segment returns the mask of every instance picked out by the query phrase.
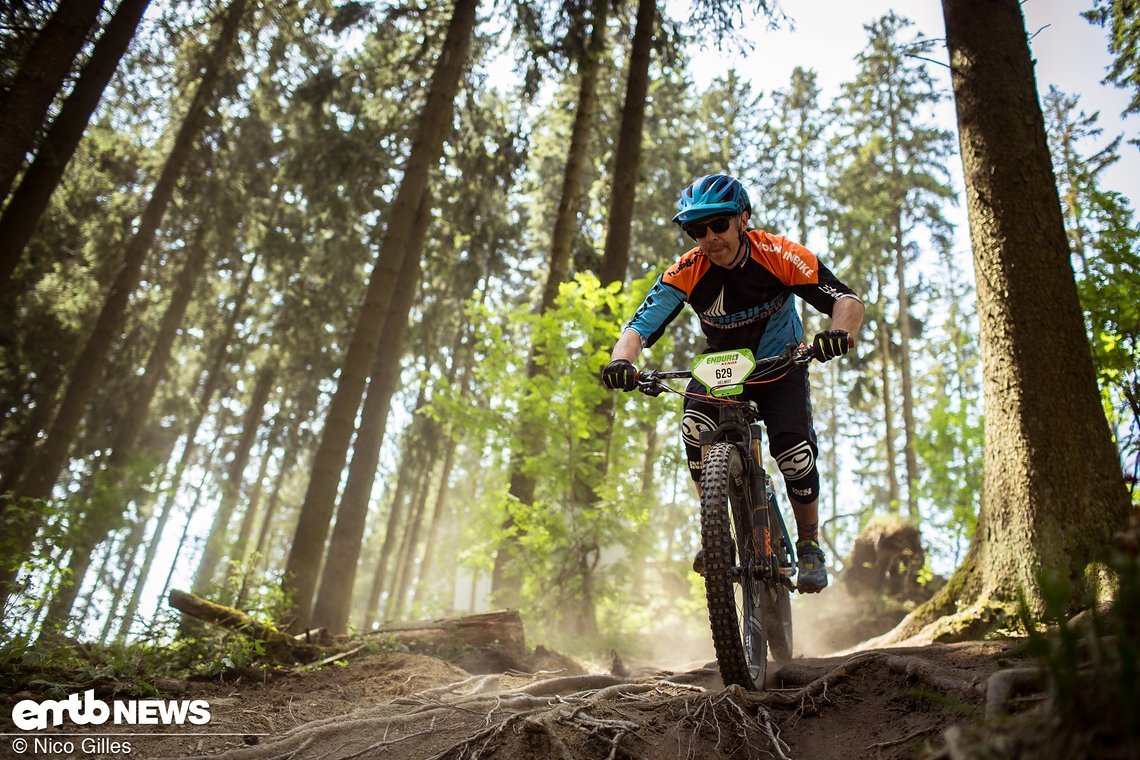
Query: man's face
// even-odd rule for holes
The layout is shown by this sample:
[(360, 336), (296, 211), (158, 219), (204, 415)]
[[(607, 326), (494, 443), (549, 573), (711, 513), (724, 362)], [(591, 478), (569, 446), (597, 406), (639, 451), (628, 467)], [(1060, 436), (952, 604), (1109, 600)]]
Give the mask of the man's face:
[(739, 253), (741, 224), (744, 223), (741, 215), (720, 215), (688, 223), (683, 226), (684, 231), (698, 244), (702, 252), (715, 264), (727, 268), (735, 262)]

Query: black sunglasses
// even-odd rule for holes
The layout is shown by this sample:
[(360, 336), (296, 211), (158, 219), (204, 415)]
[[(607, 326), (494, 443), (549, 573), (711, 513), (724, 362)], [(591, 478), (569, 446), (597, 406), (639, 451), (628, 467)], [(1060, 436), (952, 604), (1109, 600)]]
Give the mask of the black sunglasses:
[(732, 216), (723, 216), (712, 219), (694, 222), (682, 225), (682, 230), (694, 240), (699, 240), (705, 236), (707, 229), (711, 229), (715, 233), (719, 234), (728, 230), (731, 222)]

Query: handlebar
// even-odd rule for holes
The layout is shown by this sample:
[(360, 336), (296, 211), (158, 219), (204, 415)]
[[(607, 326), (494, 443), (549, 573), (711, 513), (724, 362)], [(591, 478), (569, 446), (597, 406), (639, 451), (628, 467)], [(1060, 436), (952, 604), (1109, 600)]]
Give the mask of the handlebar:
[[(794, 367), (806, 366), (816, 357), (813, 347), (802, 344), (788, 344), (785, 351), (781, 354), (756, 360), (756, 366), (749, 377), (758, 379), (745, 382), (768, 382), (779, 378), (763, 379), (767, 376), (789, 371)], [(665, 390), (672, 390), (661, 381), (677, 379), (689, 379), (693, 376), (690, 370), (665, 371), (661, 370), (649, 370), (637, 373), (637, 385), (640, 392), (650, 396), (658, 396)]]

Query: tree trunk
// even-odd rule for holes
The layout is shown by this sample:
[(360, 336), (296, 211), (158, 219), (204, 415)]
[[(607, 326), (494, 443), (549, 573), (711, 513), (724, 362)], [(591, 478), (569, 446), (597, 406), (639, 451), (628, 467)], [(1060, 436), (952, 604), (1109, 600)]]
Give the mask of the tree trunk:
[(489, 612), (480, 614), (433, 620), (412, 621), (384, 626), (373, 632), (375, 635), (394, 638), (399, 642), (422, 651), (445, 653), (467, 648), (491, 648), (515, 655), (523, 655), (526, 650), (524, 630), (519, 612), (513, 610)]
[(896, 275), (898, 283), (901, 385), (903, 412), (904, 436), (904, 452), (907, 480), (907, 505), (909, 518), (917, 523), (919, 516), (918, 503), (919, 478), (915, 446), (916, 428), (914, 416), (913, 383), (911, 367), (910, 346), (911, 328), (909, 310), (909, 295), (906, 284), (904, 255), (900, 244), (896, 249)]
[(41, 635), (49, 635), (62, 632), (69, 622), (71, 611), (78, 596), (86, 576), (96, 544), (84, 540), (82, 543), (71, 550), (64, 582), (51, 595), (51, 600), (41, 626)]
[(635, 31), (631, 47), (627, 86), (616, 151), (607, 231), (599, 279), (602, 285), (625, 280), (628, 267), (632, 217), (639, 176), (641, 147), (649, 79), (649, 68), (656, 14), (656, 0), (639, 0)]
[(111, 486), (121, 481), (122, 471), (126, 467), (136, 447), (140, 433), (149, 416), (149, 408), (159, 384), (165, 376), (174, 341), (182, 325), (196, 286), (209, 255), (209, 250), (204, 243), (205, 230), (201, 226), (190, 247), (178, 276), (173, 294), (165, 312), (153, 347), (143, 374), (134, 388), (126, 413), (117, 426), (106, 468), (112, 477)]
[(26, 388), (26, 397), (34, 399), (34, 405), (30, 414), (20, 423), (19, 432), (15, 434), (4, 464), (3, 476), (0, 480), (0, 494), (7, 493), (20, 478), (32, 460), (36, 441), (50, 423), (56, 403), (57, 395), (65, 374), (65, 368), (54, 362), (49, 365), (44, 374), (32, 380)]
[[(13, 490), (16, 501), (25, 498), (47, 500), (65, 464), (74, 438), (88, 401), (100, 379), (111, 348), (125, 318), (127, 302), (137, 283), (142, 267), (202, 124), (205, 120), (217, 81), (233, 47), (247, 0), (234, 0), (227, 13), (219, 37), (188, 112), (179, 129), (173, 146), (134, 235), (128, 245), (123, 265), (97, 319), (91, 335), (72, 371), (66, 393), (50, 429), (32, 464)], [(14, 537), (17, 551), (26, 556), (43, 517), (37, 515), (23, 524)], [(5, 572), (0, 578), (0, 601), (6, 598), (15, 573)], [(12, 502), (5, 501), (0, 516)]]
[(103, 6), (103, 0), (74, 0), (61, 3), (37, 36), (20, 65), (10, 86), (0, 99), (0, 182), (0, 199), (6, 198), (27, 154), (32, 151), (51, 104), (59, 93)]
[(275, 479), (274, 486), (259, 528), (257, 541), (252, 555), (255, 559), (244, 575), (236, 596), (235, 605), (241, 606), (244, 602), (250, 579), (263, 566), (272, 523), (276, 516), (281, 497), (281, 491), (288, 476), (293, 470), (300, 447), (300, 442), (295, 434), (289, 442), (282, 457), (280, 467)]
[[(597, 103), (597, 79), (601, 59), (605, 49), (606, 23), (609, 7), (608, 0), (593, 0), (591, 37), (584, 48), (578, 65), (579, 81), (578, 98), (562, 181), (560, 198), (552, 233), (548, 273), (538, 311), (541, 315), (554, 306), (560, 284), (568, 278), (571, 251), (582, 195), (582, 177), (589, 150), (589, 139)], [(522, 580), (515, 561), (519, 550), (519, 537), (512, 516), (508, 513), (505, 518), (506, 537), (498, 548), (492, 578), (492, 594), (498, 604), (516, 607), (520, 602)], [(529, 423), (522, 414), (509, 464), (510, 495), (520, 502), (527, 505), (534, 501), (535, 481), (526, 470), (525, 459), (528, 453), (542, 447), (542, 434), (537, 425)], [(532, 380), (542, 373), (532, 347), (527, 366), (527, 379)]]
[[(881, 315), (878, 333), (881, 369), (884, 433), (884, 455), (886, 459), (885, 473), (888, 496), (888, 510), (892, 513), (898, 513), (900, 508), (900, 498), (899, 487), (895, 465), (897, 459), (895, 449), (895, 428), (893, 416), (893, 397), (890, 373), (891, 363), (891, 345), (890, 330), (885, 315)], [(879, 293), (883, 292), (883, 277), (880, 270), (877, 275), (879, 282)]]
[(654, 469), (658, 454), (659, 434), (655, 422), (650, 422), (647, 426), (644, 457), (640, 479), (642, 492), (646, 494), (656, 493), (654, 485), (655, 478)]
[(173, 555), (170, 561), (166, 578), (159, 594), (159, 598), (165, 597), (171, 586), (181, 554), (186, 547), (187, 541), (198, 509), (201, 505), (205, 491), (205, 486), (210, 477), (211, 471), (210, 463), (214, 460), (220, 446), (219, 442), (215, 440), (215, 445), (204, 461), (203, 473), (194, 491), (194, 499), (187, 511), (183, 529)]
[(231, 560), (234, 564), (228, 573), (226, 589), (236, 589), (233, 595), (234, 605), (239, 604), (239, 598), (250, 573), (246, 563), (249, 552), (249, 543), (260, 507), (264, 484), (272, 457), (273, 448), (285, 423), (285, 416), (280, 409), (273, 425), (265, 439), (265, 450), (261, 458), (258, 471), (252, 483), (251, 490), (242, 513), (242, 519), (237, 537), (230, 553)]
[[(83, 585), (96, 549), (125, 524), (128, 505), (139, 495), (136, 482), (130, 482), (126, 488), (120, 488), (118, 482), (109, 483), (98, 470), (90, 476), (75, 501), (78, 505), (75, 523), (69, 530), (70, 553), (67, 576), (70, 582), (54, 590), (42, 628), (43, 633), (62, 631), (70, 620), (81, 625), (89, 611), (91, 597), (103, 586), (110, 557), (119, 554), (108, 548), (102, 569), (96, 575), (86, 606), (78, 616), (71, 613)], [(169, 457), (175, 442), (173, 436), (168, 436), (165, 451), (157, 459), (161, 460)], [(109, 616), (113, 615), (117, 602), (117, 592), (112, 608), (102, 611)], [(130, 564), (123, 564), (124, 580), (130, 569)], [(117, 590), (121, 584), (112, 584)]]
[[(839, 424), (838, 413), (839, 395), (838, 391), (839, 379), (839, 368), (837, 362), (833, 362), (826, 371), (828, 378), (827, 390), (828, 406), (828, 439), (829, 482), (831, 517), (834, 521), (840, 514), (838, 500), (839, 488), (839, 467), (838, 463), (839, 437)], [(819, 519), (821, 539), (826, 543), (833, 557), (839, 556), (839, 552), (831, 537), (832, 531), (825, 530), (827, 520)]]
[(420, 259), (431, 214), (431, 193), (426, 191), (418, 208), (410, 248), (402, 266), (394, 295), (384, 320), (384, 333), (378, 346), (354, 447), (348, 478), (336, 517), (313, 611), (312, 626), (325, 628), (334, 635), (346, 633), (351, 607), (352, 595), (370, 501), (392, 397), (398, 384), (409, 317), (417, 293), (421, 270)]
[[(417, 418), (413, 415), (413, 423), (408, 426), (402, 448), (401, 462), (391, 503), (382, 546), (376, 563), (369, 595), (366, 603), (362, 629), (369, 629), (374, 622), (383, 620), (383, 614), (379, 603), (387, 581), (387, 572), (403, 519), (404, 506), (410, 499), (408, 491), (421, 464), (421, 446), (417, 438), (419, 426), (414, 423)], [(423, 403), (423, 389), (416, 409)]]
[(177, 496), (183, 477), (197, 446), (196, 439), (225, 373), (226, 360), (247, 303), (253, 280), (253, 274), (259, 257), (255, 256), (248, 266), (238, 292), (235, 297), (227, 324), (212, 353), (198, 401), (198, 409), (187, 430), (186, 442), (174, 472), (155, 526), (147, 546), (142, 567), (139, 572), (119, 633), (119, 638), (125, 638), (133, 622), (142, 594), (168, 522), (173, 513)]
[(192, 592), (200, 595), (206, 593), (212, 583), (218, 567), (224, 555), (229, 535), (229, 523), (241, 491), (243, 476), (257, 432), (261, 426), (265, 408), (277, 376), (276, 361), (270, 360), (260, 371), (243, 423), (243, 427), (229, 468), (222, 486), (221, 498), (214, 519), (195, 577)]
[(447, 506), (449, 491), (449, 482), (455, 461), (457, 442), (454, 438), (449, 437), (446, 444), (446, 449), (439, 479), (439, 486), (436, 494), (423, 554), (419, 570), (419, 580), (412, 592), (411, 605), (414, 609), (416, 601), (424, 599), (422, 591), (429, 584), (429, 576), (437, 549), (440, 529)]
[(122, 0), (94, 48), (73, 90), (66, 100), (43, 140), (34, 159), (18, 185), (0, 219), (0, 292), (5, 291), (27, 244), (80, 140), (103, 93), (135, 33), (150, 0)]
[[(163, 376), (176, 333), (180, 327), (196, 281), (205, 263), (206, 250), (200, 233), (193, 244), (177, 282), (175, 292), (167, 309), (144, 373), (132, 395), (132, 401), (117, 429), (100, 488), (112, 493), (119, 490), (128, 474), (129, 458), (134, 451), (152, 399), (159, 382)], [(123, 523), (123, 512), (108, 513), (105, 508), (117, 506), (109, 504), (100, 509), (98, 504), (89, 501), (81, 518), (76, 544), (73, 548), (69, 568), (74, 586), (60, 590), (53, 598), (45, 623), (58, 624), (68, 617), (94, 549)], [(119, 503), (124, 509), (130, 498), (127, 491), (122, 490), (123, 496)], [(101, 477), (96, 473), (90, 477)]]
[(437, 430), (430, 429), (425, 436), (426, 458), (425, 466), (421, 470), (419, 480), (414, 496), (398, 564), (398, 571), (394, 578), (388, 601), (388, 619), (399, 620), (403, 613), (409, 587), (416, 568), (419, 537), (426, 511), (426, 503), (434, 470), (434, 460), (438, 445)]
[(396, 198), (388, 214), (389, 221), (348, 348), (313, 463), (312, 471), (285, 569), (284, 590), (293, 598), (292, 628), (299, 631), (309, 625), (315, 588), (338, 489), (363, 392), (382, 329), (382, 323), (412, 237), (416, 213), (427, 188), (430, 170), (438, 162), (446, 130), (450, 127), (460, 75), (465, 64), (479, 0), (456, 0), (443, 48), (436, 67)]
[(1081, 582), (1090, 566), (1107, 548), (1113, 531), (1125, 523), (1129, 507), (1118, 457), (1102, 409), (1070, 259), (1021, 10), (1016, 0), (943, 0), (962, 153), (978, 297), (985, 409), (984, 483), (976, 535), (967, 557), (943, 591), (904, 622), (906, 628), (961, 609), (959, 633), (1008, 621), (1022, 595), (1035, 615), (1042, 614), (1041, 572), (1049, 572), (1071, 583), (1073, 608), (1082, 603)]
[(900, 341), (900, 367), (904, 433), (904, 456), (907, 480), (907, 515), (916, 524), (919, 518), (918, 505), (918, 472), (915, 444), (916, 427), (914, 418), (913, 389), (910, 348), (911, 326), (909, 293), (906, 282), (905, 242), (903, 224), (903, 207), (905, 203), (905, 192), (899, 192), (903, 171), (898, 156), (898, 145), (901, 138), (894, 101), (894, 93), (892, 89), (889, 93), (891, 100), (888, 116), (888, 138), (890, 145), (889, 171), (892, 177), (891, 183), (893, 198), (892, 234), (894, 246), (895, 268), (898, 291), (898, 325)]
[(263, 623), (256, 621), (240, 610), (214, 603), (195, 595), (172, 589), (169, 595), (170, 606), (194, 618), (233, 630), (264, 642), (268, 657), (278, 660), (291, 660), (310, 661), (316, 659), (319, 651), (315, 646), (299, 640)]
[(141, 548), (147, 523), (151, 515), (148, 512), (145, 516), (141, 515), (133, 522), (127, 536), (123, 540), (120, 552), (120, 565), (123, 570), (118, 582), (114, 584), (112, 598), (104, 613), (104, 624), (101, 630), (99, 639), (100, 643), (105, 644), (109, 637), (127, 589), (132, 577), (132, 573), (135, 569), (138, 553)]
[(903, 451), (906, 462), (906, 513), (914, 522), (919, 520), (919, 461), (914, 452), (915, 429), (914, 420), (914, 382), (911, 373), (911, 307), (910, 294), (906, 292), (906, 266), (901, 248), (895, 250), (895, 275), (898, 280), (898, 358), (899, 372), (902, 376), (903, 408)]

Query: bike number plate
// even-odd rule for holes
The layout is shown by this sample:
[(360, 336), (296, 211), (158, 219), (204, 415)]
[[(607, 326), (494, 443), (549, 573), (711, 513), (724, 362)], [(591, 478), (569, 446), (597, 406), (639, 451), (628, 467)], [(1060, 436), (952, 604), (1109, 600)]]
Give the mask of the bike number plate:
[(743, 383), (755, 368), (756, 364), (752, 351), (746, 349), (741, 349), (699, 355), (694, 361), (691, 374), (708, 389), (709, 395), (716, 397), (724, 397), (738, 395), (743, 392)]

